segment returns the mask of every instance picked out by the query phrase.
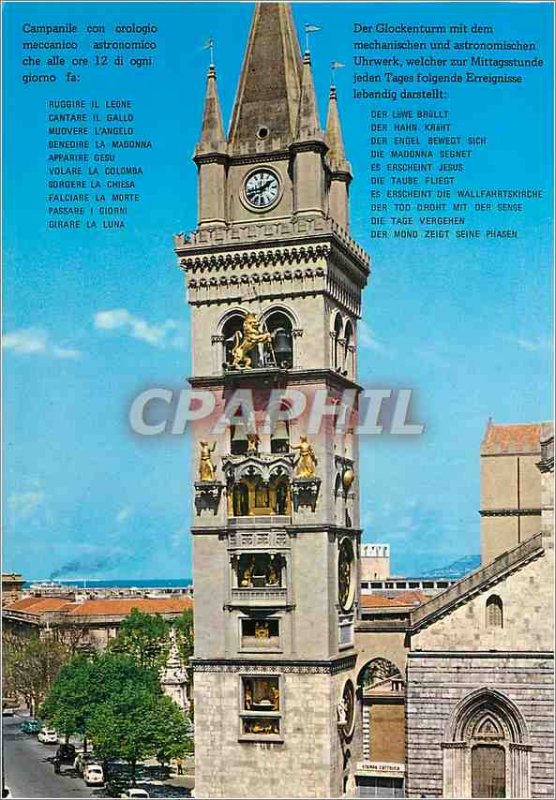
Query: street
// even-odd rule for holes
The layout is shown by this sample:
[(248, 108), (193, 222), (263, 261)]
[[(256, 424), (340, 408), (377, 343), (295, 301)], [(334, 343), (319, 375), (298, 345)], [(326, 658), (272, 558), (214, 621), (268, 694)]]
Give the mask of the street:
[(95, 791), (87, 786), (69, 764), (63, 766), (61, 775), (55, 775), (52, 760), (58, 747), (51, 745), (42, 745), (37, 738), (20, 732), (19, 726), (26, 717), (16, 716), (2, 718), (5, 783), (14, 798), (46, 798), (95, 797)]

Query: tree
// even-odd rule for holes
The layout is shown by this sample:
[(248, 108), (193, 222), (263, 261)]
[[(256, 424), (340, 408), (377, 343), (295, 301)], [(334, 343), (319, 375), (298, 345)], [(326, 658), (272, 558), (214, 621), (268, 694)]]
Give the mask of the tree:
[(84, 655), (77, 655), (63, 666), (52, 688), (40, 709), (40, 715), (68, 738), (75, 733), (86, 734), (87, 723), (95, 703), (95, 695), (93, 691), (94, 677), (94, 664), (91, 658)]
[(176, 632), (176, 639), (181, 656), (185, 663), (189, 663), (194, 651), (194, 621), (192, 609), (186, 609), (174, 623), (174, 628)]
[(168, 656), (169, 646), (169, 624), (159, 615), (144, 614), (134, 607), (129, 616), (122, 621), (116, 637), (110, 642), (109, 647), (111, 652), (127, 654), (131, 656), (140, 666), (161, 668), (165, 663)]
[(132, 782), (135, 783), (137, 763), (149, 757), (156, 756), (161, 760), (167, 761), (171, 758), (185, 755), (190, 749), (187, 721), (184, 715), (171, 699), (163, 695), (154, 695), (140, 686), (128, 684), (118, 697), (99, 706), (91, 719), (89, 730), (91, 738), (99, 755), (104, 758), (121, 758), (130, 762), (132, 773)]
[(3, 647), (3, 666), (6, 688), (12, 694), (23, 697), (34, 713), (48, 693), (63, 665), (70, 657), (70, 652), (64, 644), (54, 639), (47, 633), (44, 637), (34, 634), (27, 636), (8, 636), (4, 638)]

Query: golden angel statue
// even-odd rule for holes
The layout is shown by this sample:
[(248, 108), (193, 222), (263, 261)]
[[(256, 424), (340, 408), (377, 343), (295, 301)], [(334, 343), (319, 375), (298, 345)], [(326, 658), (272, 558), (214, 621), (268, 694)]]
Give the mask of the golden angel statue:
[(296, 466), (295, 475), (299, 478), (310, 478), (315, 476), (316, 470), (317, 460), (312, 447), (306, 436), (301, 436), (299, 445), (293, 445), (291, 449), (300, 451), (300, 456)]
[(199, 476), (199, 480), (203, 482), (211, 482), (215, 480), (215, 468), (212, 459), (212, 454), (216, 447), (216, 443), (213, 443), (211, 447), (207, 441), (200, 441), (200, 451)]

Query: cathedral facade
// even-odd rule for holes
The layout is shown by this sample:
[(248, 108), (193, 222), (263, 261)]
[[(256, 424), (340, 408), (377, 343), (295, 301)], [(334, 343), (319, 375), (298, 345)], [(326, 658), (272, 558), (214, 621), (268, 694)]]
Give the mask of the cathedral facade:
[[(369, 258), (349, 235), (348, 191), (352, 175), (344, 150), (336, 93), (331, 87), (325, 130), (320, 124), (309, 53), (301, 54), (289, 4), (261, 3), (255, 8), (228, 135), (224, 130), (213, 64), (209, 69), (201, 134), (194, 157), (198, 170), (198, 227), (190, 237), (176, 237), (176, 251), (186, 279), (191, 315), (193, 367), (192, 387), (212, 394), (215, 412), (195, 425), (196, 477), (193, 493), (193, 569), (195, 593), (194, 693), (197, 797), (337, 797), (354, 790), (355, 766), (350, 747), (355, 731), (355, 621), (357, 616), (360, 536), (357, 444), (353, 431), (354, 408), (340, 426), (338, 412), (347, 393), (356, 398), (356, 335), (362, 291), (369, 277)], [(311, 414), (320, 408), (322, 420), (317, 426)], [(302, 397), (307, 409), (293, 409)]]

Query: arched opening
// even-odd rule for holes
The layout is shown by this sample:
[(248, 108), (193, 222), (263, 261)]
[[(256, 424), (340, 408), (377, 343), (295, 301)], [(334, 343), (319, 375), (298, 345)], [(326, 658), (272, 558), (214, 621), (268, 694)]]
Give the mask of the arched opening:
[[(400, 771), (405, 763), (405, 684), (399, 668), (387, 658), (377, 657), (366, 663), (359, 673), (357, 682), (361, 708), (363, 739), (363, 760), (391, 765), (391, 772)], [(373, 777), (358, 777), (360, 796), (388, 797), (404, 797), (404, 776), (387, 778), (377, 775)]]
[(354, 342), (354, 330), (351, 321), (346, 322), (344, 337), (344, 372), (351, 377), (353, 374), (353, 354), (352, 350)]
[(289, 516), (291, 512), (291, 494), (288, 476), (280, 475), (267, 482), (258, 477), (245, 477), (233, 485), (230, 490), (231, 502), (229, 506), (229, 514), (233, 516)]
[(243, 327), (244, 315), (238, 312), (230, 316), (225, 323), (222, 329), (223, 347), (223, 355), (224, 359), (223, 368), (231, 367), (233, 360), (232, 351), (236, 344), (238, 338), (237, 334), (241, 334)]
[(501, 599), (498, 595), (490, 595), (486, 602), (486, 623), (487, 627), (498, 628), (503, 628), (503, 603)]
[(292, 322), (289, 316), (281, 311), (273, 311), (265, 319), (265, 325), (272, 338), (272, 349), (275, 361), (277, 366), (283, 369), (288, 369), (293, 367), (293, 329)]
[(291, 413), (291, 406), (287, 401), (281, 400), (268, 409), (267, 413), (267, 417), (270, 427), (270, 450), (272, 454), (288, 453), (290, 450), (290, 428), (289, 417)]
[(342, 331), (342, 316), (337, 312), (334, 322), (333, 335), (333, 368), (337, 370), (341, 369), (341, 358), (340, 343)]
[(273, 513), (280, 516), (285, 516), (290, 514), (290, 489), (288, 480), (284, 476), (275, 480), (271, 485), (271, 494), (273, 498)]
[(234, 485), (232, 490), (233, 506), (233, 516), (247, 516), (249, 513), (249, 489), (246, 483), (241, 482)]
[(455, 709), (448, 725), (443, 745), (444, 763), (444, 785), (443, 796), (448, 798), (497, 797), (530, 797), (530, 749), (525, 722), (517, 707), (501, 693), (490, 689), (481, 689), (467, 696)]

